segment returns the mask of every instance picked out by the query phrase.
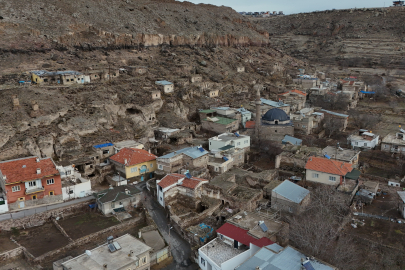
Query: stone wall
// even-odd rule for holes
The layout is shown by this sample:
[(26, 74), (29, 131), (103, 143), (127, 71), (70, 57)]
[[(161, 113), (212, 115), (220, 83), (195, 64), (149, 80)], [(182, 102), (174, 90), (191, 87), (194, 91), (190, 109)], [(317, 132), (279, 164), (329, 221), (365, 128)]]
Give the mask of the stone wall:
[(65, 217), (81, 212), (85, 209), (88, 209), (88, 205), (92, 202), (87, 201), (81, 203), (66, 207), (52, 210), (36, 214), (22, 218), (18, 219), (11, 219), (4, 221), (0, 222), (0, 230), (10, 231), (12, 227), (19, 228), (24, 228), (42, 225), (46, 220), (47, 222), (50, 218), (60, 216)]
[(25, 247), (19, 247), (12, 250), (7, 251), (3, 253), (0, 253), (0, 265), (1, 265), (5, 262), (9, 262), (14, 260), (21, 259), (23, 255)]
[[(32, 200), (25, 200), (24, 203), (25, 207), (28, 207), (37, 206), (55, 203), (59, 202), (63, 202), (63, 195), (55, 195), (51, 196), (45, 196), (45, 197), (41, 199)], [(19, 202), (17, 201), (18, 202), (10, 203), (9, 206), (9, 210), (19, 210)]]

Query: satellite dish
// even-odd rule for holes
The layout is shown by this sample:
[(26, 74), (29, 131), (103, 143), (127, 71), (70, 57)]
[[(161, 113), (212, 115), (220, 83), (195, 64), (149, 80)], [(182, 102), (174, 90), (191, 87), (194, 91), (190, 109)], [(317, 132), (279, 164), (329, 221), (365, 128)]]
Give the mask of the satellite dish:
[(91, 256), (91, 251), (90, 250), (86, 250), (85, 253), (89, 256)]

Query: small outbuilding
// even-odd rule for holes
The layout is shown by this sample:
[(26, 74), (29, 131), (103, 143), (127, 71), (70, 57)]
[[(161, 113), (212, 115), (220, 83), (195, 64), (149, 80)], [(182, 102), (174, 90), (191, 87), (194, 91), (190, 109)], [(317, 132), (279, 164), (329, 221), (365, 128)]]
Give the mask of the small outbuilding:
[(306, 189), (287, 180), (285, 181), (272, 190), (271, 203), (271, 208), (278, 210), (287, 211), (291, 213), (297, 214), (301, 212), (309, 202), (310, 198), (310, 192)]

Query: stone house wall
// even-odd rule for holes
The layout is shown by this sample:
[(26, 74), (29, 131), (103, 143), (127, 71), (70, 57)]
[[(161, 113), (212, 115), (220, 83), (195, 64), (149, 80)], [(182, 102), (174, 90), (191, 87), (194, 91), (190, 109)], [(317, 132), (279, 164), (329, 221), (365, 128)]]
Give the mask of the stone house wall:
[(183, 164), (187, 165), (186, 167), (190, 169), (200, 168), (204, 168), (207, 167), (209, 159), (207, 154), (204, 155), (198, 158), (193, 159), (190, 157), (186, 155), (183, 155)]
[(310, 200), (310, 195), (308, 195), (300, 202), (302, 203), (296, 203), (289, 200), (277, 194), (276, 194), (273, 189), (271, 199), (271, 208), (277, 210), (288, 212), (295, 214), (297, 214), (301, 213), (303, 209), (307, 206)]

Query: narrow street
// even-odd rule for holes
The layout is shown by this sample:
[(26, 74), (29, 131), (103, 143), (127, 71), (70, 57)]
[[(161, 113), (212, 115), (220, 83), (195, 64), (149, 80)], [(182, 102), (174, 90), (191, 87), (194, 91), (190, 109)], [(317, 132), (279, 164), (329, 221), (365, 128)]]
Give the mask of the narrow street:
[(137, 187), (144, 188), (144, 193), (146, 198), (145, 205), (149, 213), (157, 225), (160, 232), (164, 238), (167, 243), (170, 243), (173, 259), (173, 263), (166, 267), (165, 270), (178, 269), (191, 270), (198, 269), (198, 265), (190, 260), (191, 248), (188, 242), (186, 241), (173, 229), (170, 232), (170, 238), (169, 235), (169, 221), (167, 217), (164, 208), (160, 206), (156, 200), (154, 200), (145, 186), (145, 183), (142, 183)]

